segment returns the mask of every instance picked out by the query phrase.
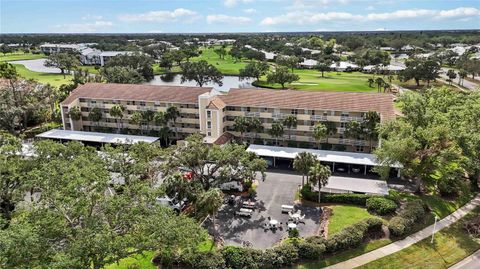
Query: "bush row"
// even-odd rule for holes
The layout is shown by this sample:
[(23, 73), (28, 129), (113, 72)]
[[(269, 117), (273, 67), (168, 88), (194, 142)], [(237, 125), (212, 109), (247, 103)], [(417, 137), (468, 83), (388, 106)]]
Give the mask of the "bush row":
[(293, 265), (301, 260), (312, 260), (321, 258), (324, 252), (335, 252), (355, 247), (362, 243), (369, 234), (381, 232), (382, 222), (379, 218), (369, 218), (346, 228), (327, 240), (320, 236), (312, 236), (305, 239), (292, 238), (284, 242), (279, 245), (264, 251), (262, 250), (232, 246), (228, 246), (224, 247), (218, 251), (206, 252), (186, 252), (176, 255), (171, 255), (171, 253), (159, 253), (152, 261), (157, 265), (162, 265), (166, 267), (191, 268), (205, 269), (216, 268), (242, 269), (244, 268), (259, 269), (280, 268)]
[(355, 247), (361, 244), (369, 233), (378, 233), (382, 232), (382, 220), (377, 218), (369, 218), (347, 227), (328, 239), (326, 242), (326, 248), (327, 252), (334, 252), (351, 248)]
[(424, 203), (420, 200), (414, 200), (406, 203), (400, 211), (397, 216), (393, 217), (388, 224), (388, 228), (391, 234), (398, 237), (403, 236), (408, 233), (411, 229), (414, 223), (422, 219), (426, 212)]
[[(353, 204), (363, 206), (365, 207), (367, 199), (371, 198), (376, 196), (361, 194), (346, 193), (342, 194), (322, 194), (322, 202), (327, 203), (336, 203)], [(318, 202), (318, 192), (312, 190), (312, 186), (308, 184), (303, 186), (300, 192), (302, 198), (309, 201)]]
[(395, 212), (397, 205), (393, 200), (383, 197), (371, 197), (366, 200), (366, 206), (368, 210), (376, 214), (381, 215), (386, 215)]

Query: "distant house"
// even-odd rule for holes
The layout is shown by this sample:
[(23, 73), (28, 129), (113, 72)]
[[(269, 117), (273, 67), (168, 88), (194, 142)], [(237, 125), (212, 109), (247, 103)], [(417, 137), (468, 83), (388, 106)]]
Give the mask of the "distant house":
[(244, 47), (252, 50), (259, 51), (263, 53), (264, 53), (266, 61), (267, 60), (274, 60), (277, 55), (278, 54), (276, 54), (272, 52), (268, 52), (263, 50), (259, 50), (255, 48), (250, 45), (245, 45)]
[(309, 52), (313, 55), (314, 54), (319, 54), (323, 52), (319, 50), (317, 50), (305, 48), (301, 48), (303, 52)]
[(103, 51), (99, 54), (100, 60), (100, 65), (103, 66), (108, 63), (109, 60), (113, 57), (120, 55), (130, 55), (134, 53), (130, 51)]
[[(380, 65), (378, 66), (379, 70), (383, 70), (396, 73), (405, 69), (405, 67), (404, 66), (396, 65), (389, 65), (383, 66), (385, 65)], [(364, 67), (363, 66), (363, 70), (367, 72), (371, 72), (374, 71), (376, 66), (374, 65), (368, 65)]]
[(413, 51), (417, 48), (418, 47), (416, 47), (412, 45), (406, 45), (402, 47), (401, 50), (406, 52)]
[(359, 68), (359, 66), (353, 63), (344, 61), (340, 61), (330, 65), (330, 68), (333, 70), (340, 72), (347, 71), (345, 70), (350, 69), (354, 70)]
[(318, 65), (318, 61), (311, 59), (304, 59), (299, 65), (304, 68), (308, 68), (311, 69)]
[(392, 47), (380, 47), (380, 50), (385, 51), (394, 51), (396, 50)]
[(100, 57), (101, 51), (96, 49), (90, 48), (84, 48), (80, 53), (80, 61), (85, 65), (100, 65)]
[(56, 44), (46, 43), (41, 45), (40, 44), (40, 49), (43, 53), (48, 54), (56, 53), (75, 52), (79, 52), (88, 47), (84, 44)]

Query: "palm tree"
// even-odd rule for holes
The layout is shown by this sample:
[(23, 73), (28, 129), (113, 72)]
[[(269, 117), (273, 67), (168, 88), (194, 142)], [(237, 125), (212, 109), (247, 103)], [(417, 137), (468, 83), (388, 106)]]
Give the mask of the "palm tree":
[(391, 87), (391, 85), (390, 84), (385, 82), (383, 85), (384, 91), (384, 93), (388, 91), (390, 91)]
[(302, 174), (302, 188), (304, 184), (304, 179), (306, 175), (307, 177), (307, 182), (308, 180), (308, 174), (310, 167), (314, 164), (316, 160), (316, 156), (314, 154), (307, 152), (299, 152), (301, 153), (297, 154), (295, 158), (293, 163), (293, 167), (294, 169)]
[(158, 131), (159, 137), (161, 140), (162, 138), (165, 143), (165, 146), (168, 146), (169, 144), (169, 138), (171, 131), (169, 127), (167, 126), (162, 126), (164, 127), (160, 128), (159, 133)]
[(176, 119), (180, 116), (180, 112), (176, 106), (169, 106), (166, 111), (166, 117), (167, 121), (171, 121), (175, 132), (175, 139), (178, 139), (178, 134), (176, 126), (175, 128)]
[(329, 142), (328, 140), (330, 136), (332, 136), (336, 134), (337, 132), (337, 128), (335, 123), (330, 121), (325, 122), (325, 124), (327, 128), (327, 132), (326, 141), (327, 145)]
[(325, 166), (323, 165), (318, 161), (309, 169), (310, 180), (312, 184), (318, 184), (318, 190), (319, 188), (318, 197), (318, 201), (320, 204), (321, 200), (321, 188), (326, 185), (328, 184), (328, 180), (331, 175), (331, 171), (329, 166)]
[(212, 188), (201, 194), (199, 198), (195, 204), (196, 213), (202, 216), (207, 215), (211, 216), (212, 221), (215, 232), (215, 237), (217, 234), (217, 230), (215, 222), (216, 216), (218, 211), (223, 204), (224, 200), (224, 196), (222, 191), (218, 188)]
[(318, 123), (314, 126), (312, 135), (314, 139), (318, 142), (318, 149), (320, 149), (320, 140), (321, 140), (327, 136), (327, 132), (328, 132), (327, 126), (324, 126), (326, 125), (322, 123)]
[[(249, 118), (248, 121), (248, 132), (253, 132), (255, 135), (263, 131), (263, 125), (261, 120), (257, 118)], [(252, 139), (252, 144), (254, 140), (254, 136)]]
[(148, 132), (149, 130), (149, 126), (150, 124), (154, 119), (155, 112), (151, 110), (145, 110), (141, 112), (141, 116), (142, 120), (146, 125), (146, 128)]
[[(121, 128), (122, 130), (123, 128), (123, 119), (126, 108), (122, 105), (121, 104), (112, 106), (109, 111), (109, 115), (115, 118), (118, 130), (119, 133)], [(118, 120), (118, 119), (120, 119), (120, 124)]]
[(100, 121), (102, 117), (102, 110), (100, 108), (96, 107), (95, 107), (93, 108), (92, 108), (88, 115), (88, 119), (91, 121), (95, 122), (97, 127), (98, 127)]
[(344, 134), (348, 137), (354, 139), (358, 139), (363, 133), (363, 129), (361, 124), (357, 121), (351, 121), (347, 122)]
[(384, 80), (380, 77), (379, 77), (375, 79), (375, 84), (376, 82), (378, 90), (379, 94), (381, 92), (381, 88), (384, 82)]
[(242, 116), (241, 116), (235, 118), (233, 127), (235, 131), (240, 132), (241, 141), (243, 142), (244, 139), (243, 134), (248, 131), (249, 125), (248, 119)]
[(283, 121), (283, 125), (287, 127), (289, 130), (289, 140), (291, 140), (291, 129), (296, 127), (297, 125), (297, 118), (293, 115), (288, 115)]
[(283, 136), (284, 132), (284, 128), (282, 123), (277, 121), (272, 123), (271, 129), (268, 130), (269, 135), (275, 138), (276, 144), (277, 146), (278, 144), (278, 137), (279, 137)]
[(79, 107), (74, 106), (76, 107), (74, 107), (70, 108), (68, 112), (69, 117), (73, 120), (76, 121), (80, 120), (82, 116), (81, 112), (79, 108)]
[(363, 131), (369, 139), (370, 151), (372, 150), (372, 140), (378, 138), (378, 134), (377, 127), (380, 122), (380, 115), (375, 111), (369, 111), (364, 115), (362, 124), (363, 126)]
[(373, 78), (369, 78), (368, 81), (369, 88), (370, 87), (372, 87), (372, 84), (375, 82)]
[(130, 122), (132, 124), (137, 124), (139, 127), (140, 133), (143, 134), (142, 127), (142, 115), (138, 110), (131, 115)]

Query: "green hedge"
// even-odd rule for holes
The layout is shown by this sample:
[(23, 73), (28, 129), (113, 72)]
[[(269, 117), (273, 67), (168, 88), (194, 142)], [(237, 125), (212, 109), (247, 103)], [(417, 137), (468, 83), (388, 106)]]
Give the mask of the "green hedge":
[[(368, 198), (377, 197), (372, 195), (360, 194), (346, 193), (344, 194), (322, 194), (321, 201), (325, 203), (334, 203), (353, 204), (362, 206), (366, 206), (366, 202)], [(318, 192), (312, 190), (312, 186), (308, 184), (303, 186), (300, 192), (302, 198), (308, 201), (318, 202)]]
[(424, 203), (420, 200), (414, 200), (406, 203), (397, 216), (393, 217), (389, 222), (388, 227), (391, 234), (398, 237), (403, 236), (410, 231), (414, 223), (424, 218), (426, 212)]
[(379, 215), (385, 215), (389, 214), (394, 213), (397, 207), (397, 204), (392, 200), (387, 198), (381, 197), (371, 197), (366, 200), (366, 206), (368, 210)]
[(351, 248), (355, 247), (359, 245), (363, 242), (366, 237), (368, 233), (376, 233), (382, 231), (382, 221), (377, 218), (368, 218), (345, 228), (331, 237), (327, 239), (326, 244), (326, 252), (334, 252)]

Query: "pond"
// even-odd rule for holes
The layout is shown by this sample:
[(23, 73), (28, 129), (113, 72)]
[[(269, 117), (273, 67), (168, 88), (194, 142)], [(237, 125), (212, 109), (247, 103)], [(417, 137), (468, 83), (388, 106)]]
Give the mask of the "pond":
[[(235, 76), (224, 76), (222, 81), (223, 83), (222, 87), (216, 84), (209, 83), (203, 86), (206, 87), (212, 87), (217, 90), (222, 91), (227, 91), (232, 88), (256, 88), (251, 84), (255, 79), (247, 79), (240, 81), (239, 77)], [(163, 85), (186, 86), (198, 86), (195, 81), (187, 81), (181, 84), (181, 75), (177, 74), (178, 75), (173, 75), (169, 77), (165, 77), (165, 75), (156, 75), (153, 80), (146, 83), (152, 85)]]

